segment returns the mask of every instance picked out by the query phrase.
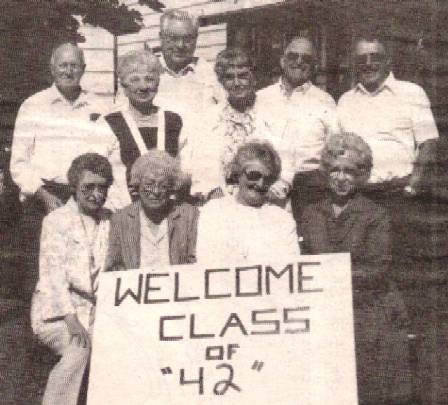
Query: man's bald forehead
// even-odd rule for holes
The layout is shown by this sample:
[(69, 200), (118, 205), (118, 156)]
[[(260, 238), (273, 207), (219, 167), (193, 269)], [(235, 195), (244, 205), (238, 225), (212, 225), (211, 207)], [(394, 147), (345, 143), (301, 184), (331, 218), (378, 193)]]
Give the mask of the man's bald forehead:
[(286, 49), (285, 52), (294, 52), (304, 54), (315, 55), (315, 51), (314, 46), (311, 40), (307, 38), (303, 37), (296, 37), (291, 40)]
[(77, 46), (73, 44), (69, 43), (64, 43), (55, 48), (52, 54), (51, 60), (51, 64), (54, 64), (57, 58), (58, 58), (63, 54), (72, 53), (70, 54), (75, 55), (81, 65), (85, 64), (83, 51)]

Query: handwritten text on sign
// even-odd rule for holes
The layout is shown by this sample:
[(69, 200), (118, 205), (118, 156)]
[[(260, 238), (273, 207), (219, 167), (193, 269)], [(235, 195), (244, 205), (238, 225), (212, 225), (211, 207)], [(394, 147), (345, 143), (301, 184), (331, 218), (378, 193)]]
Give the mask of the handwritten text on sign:
[(125, 403), (130, 405), (159, 404), (240, 404), (305, 404), (356, 404), (356, 393), (349, 255), (304, 256), (294, 262), (246, 266), (174, 266), (168, 269), (102, 274), (95, 329), (88, 405)]

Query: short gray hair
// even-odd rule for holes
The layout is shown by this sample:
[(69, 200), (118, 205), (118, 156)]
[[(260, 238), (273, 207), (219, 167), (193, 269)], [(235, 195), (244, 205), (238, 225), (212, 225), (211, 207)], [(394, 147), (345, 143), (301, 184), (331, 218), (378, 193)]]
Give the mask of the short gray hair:
[(138, 187), (141, 183), (146, 173), (150, 172), (161, 175), (169, 181), (173, 191), (178, 190), (184, 179), (181, 169), (179, 159), (173, 157), (163, 150), (152, 149), (138, 158), (134, 163), (131, 170), (130, 181), (129, 183), (131, 187)]
[(175, 20), (184, 22), (186, 21), (190, 23), (194, 29), (197, 36), (199, 29), (199, 19), (185, 10), (173, 9), (167, 9), (162, 15), (160, 19), (160, 31), (165, 32), (170, 21)]
[(108, 188), (113, 182), (113, 177), (112, 166), (106, 157), (96, 153), (86, 153), (77, 157), (73, 160), (67, 173), (67, 178), (70, 187), (73, 193), (78, 186), (84, 171), (89, 171), (98, 175), (106, 179)]
[(139, 65), (143, 65), (147, 66), (152, 70), (160, 75), (162, 71), (162, 66), (158, 57), (154, 55), (151, 51), (145, 50), (132, 50), (121, 56), (120, 56), (118, 60), (117, 73), (122, 84), (125, 78), (132, 68)]
[(80, 59), (81, 64), (85, 67), (85, 62), (84, 53), (82, 49), (75, 44), (70, 42), (66, 42), (61, 44), (60, 44), (53, 48), (52, 55), (51, 53), (50, 65), (54, 65), (56, 57), (56, 54), (63, 48), (71, 48), (75, 50), (77, 52)]
[(248, 161), (255, 160), (261, 161), (270, 171), (274, 183), (280, 177), (281, 169), (281, 160), (279, 155), (270, 142), (263, 140), (254, 140), (243, 144), (238, 148), (230, 166), (230, 178), (232, 182), (236, 181), (241, 176), (244, 164)]
[(224, 75), (227, 69), (231, 67), (246, 67), (252, 72), (253, 65), (252, 60), (247, 52), (240, 48), (236, 47), (227, 48), (218, 53), (216, 60), (214, 69), (220, 82), (222, 80)]
[[(328, 138), (321, 153), (321, 160), (320, 164), (321, 170), (328, 173), (337, 158), (341, 156), (350, 156), (351, 160), (356, 166), (358, 170), (357, 176), (364, 176), (366, 182), (370, 176), (371, 169), (373, 165), (373, 158), (370, 146), (358, 135), (351, 133), (334, 134)], [(351, 151), (350, 155), (347, 154)]]

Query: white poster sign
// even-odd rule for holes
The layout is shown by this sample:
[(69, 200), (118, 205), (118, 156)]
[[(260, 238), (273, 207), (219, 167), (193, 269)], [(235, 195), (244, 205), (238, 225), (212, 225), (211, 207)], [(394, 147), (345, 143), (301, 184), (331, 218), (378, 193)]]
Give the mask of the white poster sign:
[(101, 278), (95, 327), (88, 399), (88, 405), (254, 405), (323, 405), (356, 405), (357, 400), (350, 265), (349, 254), (301, 256), (295, 261), (271, 264), (259, 263), (231, 266), (202, 265), (176, 266), (160, 270), (138, 270), (103, 274)]

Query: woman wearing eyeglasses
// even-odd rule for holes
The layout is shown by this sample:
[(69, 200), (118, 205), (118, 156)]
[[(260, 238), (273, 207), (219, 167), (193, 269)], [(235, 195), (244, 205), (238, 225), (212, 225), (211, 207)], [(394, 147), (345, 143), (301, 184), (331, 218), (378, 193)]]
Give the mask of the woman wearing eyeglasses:
[(237, 183), (237, 187), (234, 194), (220, 199), (214, 199), (202, 207), (198, 227), (197, 257), (200, 262), (208, 262), (212, 260), (218, 264), (235, 263), (245, 261), (259, 262), (264, 259), (270, 260), (277, 258), (297, 257), (300, 253), (297, 237), (295, 223), (291, 215), (277, 206), (268, 204), (269, 188), (278, 180), (281, 170), (281, 162), (277, 153), (269, 143), (264, 141), (250, 141), (239, 147), (231, 164), (231, 173)]
[(31, 311), (31, 321), (33, 330), (40, 341), (61, 357), (50, 373), (43, 399), (43, 405), (76, 405), (84, 372), (90, 356), (91, 335), (95, 314), (96, 293), (98, 288), (98, 274), (104, 267), (109, 229), (109, 212), (103, 208), (109, 188), (113, 180), (111, 165), (105, 157), (91, 152), (80, 156), (73, 161), (67, 174), (72, 196), (66, 204), (47, 215), (43, 222), (40, 247), (39, 266), (39, 279), (33, 297)]
[(113, 215), (111, 222), (111, 227), (108, 257), (106, 263), (107, 270), (122, 270), (142, 268), (155, 268), (168, 265), (191, 263), (195, 262), (195, 255), (198, 209), (187, 203), (179, 203), (176, 199), (176, 192), (182, 183), (183, 177), (180, 168), (179, 160), (172, 157), (166, 152), (157, 150), (151, 150), (137, 159), (132, 167), (130, 181), (131, 186), (138, 192), (138, 200)]
[[(219, 80), (226, 92), (227, 99), (224, 105), (219, 105), (215, 112), (216, 118), (211, 125), (211, 130), (206, 138), (197, 137), (192, 140), (192, 160), (196, 166), (192, 168), (192, 194), (198, 194), (206, 199), (217, 195), (216, 190), (219, 189), (224, 192), (233, 190), (234, 180), (231, 175), (230, 164), (239, 146), (254, 139), (266, 139), (273, 143), (279, 152), (287, 149), (280, 136), (276, 136), (267, 123), (268, 115), (259, 111), (261, 107), (257, 101), (255, 77), (253, 71), (252, 61), (246, 52), (238, 48), (227, 48), (218, 54), (215, 69)], [(283, 173), (271, 187), (270, 197), (281, 200), (286, 199), (294, 173), (288, 170), (292, 166), (283, 159)]]
[(362, 195), (362, 189), (368, 181), (372, 166), (372, 151), (362, 138), (353, 134), (346, 133), (329, 137), (321, 155), (321, 168), (328, 180), (329, 188), (329, 197), (305, 208), (299, 229), (303, 237), (303, 253), (316, 254), (346, 252), (351, 253), (358, 388), (360, 405), (403, 404), (410, 398), (410, 377), (409, 350), (407, 336), (407, 314), (403, 300), (393, 281), (391, 259), (390, 220), (386, 210)]
[[(137, 198), (138, 192), (129, 185), (129, 178), (132, 165), (138, 157), (152, 149), (164, 150), (173, 157), (183, 154), (187, 142), (184, 122), (179, 114), (162, 108), (154, 103), (154, 99), (157, 95), (162, 67), (158, 57), (145, 50), (130, 51), (119, 58), (118, 65), (118, 76), (127, 98), (126, 103), (117, 110), (109, 113), (99, 120), (99, 128), (109, 137), (115, 138), (115, 142), (111, 148), (110, 157), (114, 170), (116, 181), (110, 192), (110, 203), (114, 209), (122, 208)], [(129, 188), (129, 194), (125, 191)]]

